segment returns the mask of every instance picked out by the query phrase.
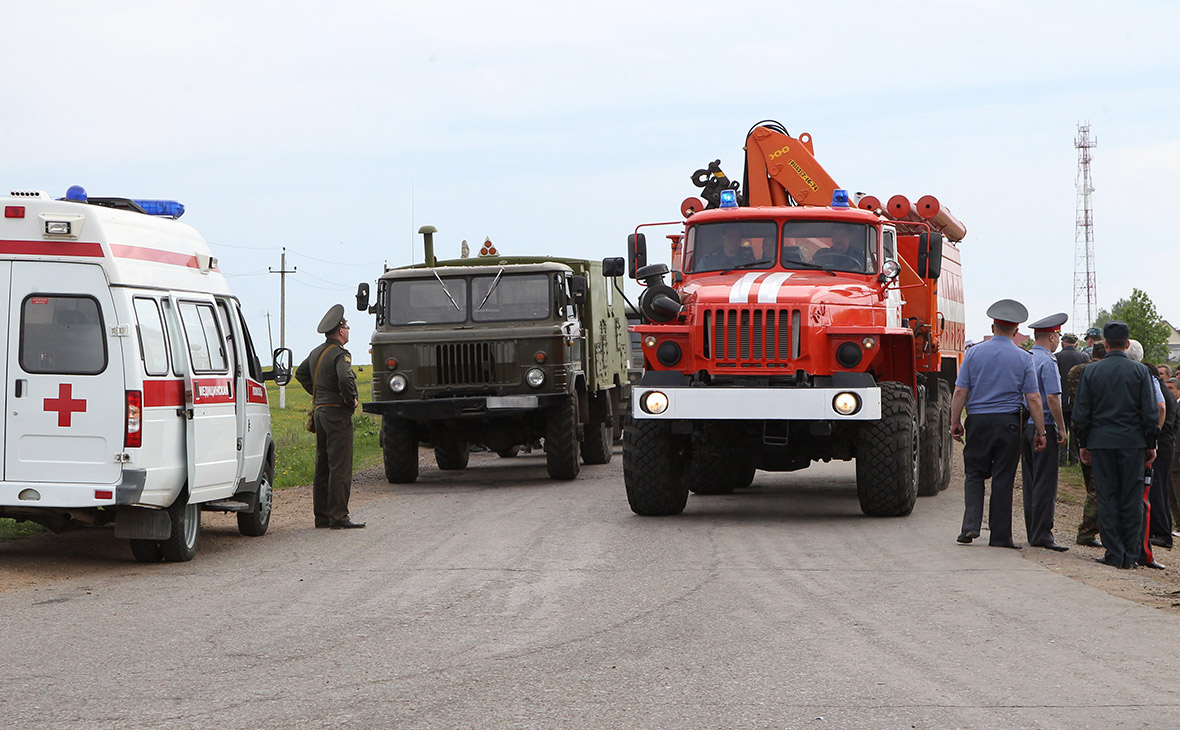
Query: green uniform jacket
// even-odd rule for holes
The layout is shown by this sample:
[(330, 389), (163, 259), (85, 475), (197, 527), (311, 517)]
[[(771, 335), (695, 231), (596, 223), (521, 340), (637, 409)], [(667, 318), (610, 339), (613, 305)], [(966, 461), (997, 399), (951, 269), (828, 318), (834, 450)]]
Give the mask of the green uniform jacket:
[(295, 378), (309, 394), (313, 393), (313, 385), (312, 378), (321, 354), (327, 349), (319, 368), (314, 388), (314, 405), (318, 408), (322, 406), (342, 406), (353, 410), (358, 393), (355, 375), (352, 369), (350, 353), (338, 344), (329, 340), (313, 349), (307, 358), (300, 364), (295, 373)]
[(1075, 432), (1080, 448), (1104, 448), (1113, 449), (1136, 448), (1156, 448), (1158, 429), (1158, 408), (1148, 368), (1127, 358), (1123, 351), (1111, 350), (1102, 360), (1089, 364), (1080, 371), (1080, 377), (1072, 414)]

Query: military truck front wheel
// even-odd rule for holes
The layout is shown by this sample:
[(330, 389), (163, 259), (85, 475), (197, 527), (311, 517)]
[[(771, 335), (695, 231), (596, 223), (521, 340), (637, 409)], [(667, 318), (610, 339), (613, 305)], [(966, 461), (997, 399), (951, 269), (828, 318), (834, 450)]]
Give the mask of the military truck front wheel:
[(613, 446), (612, 429), (610, 425), (605, 423), (591, 423), (584, 427), (585, 434), (582, 444), (582, 457), (585, 464), (590, 465), (610, 463), (613, 453)]
[(580, 472), (579, 455), (579, 442), (577, 436), (578, 412), (576, 399), (571, 395), (561, 400), (559, 404), (551, 408), (546, 415), (546, 428), (544, 442), (547, 470), (550, 478), (562, 480), (573, 480)]
[(658, 421), (642, 419), (630, 421), (624, 429), (623, 440), (623, 469), (625, 486), (630, 507), (635, 514), (646, 516), (666, 516), (682, 513), (686, 504), (689, 490), (686, 472), (688, 459), (687, 439), (673, 435), (669, 424)]
[(858, 433), (856, 459), (857, 490), (862, 512), (870, 516), (902, 516), (910, 514), (916, 501), (919, 469), (919, 440), (917, 412), (913, 393), (907, 384), (893, 382), (881, 382), (881, 417), (879, 421), (863, 423)]
[(440, 439), (435, 442), (434, 451), (437, 465), (440, 470), (455, 471), (464, 470), (468, 465), (470, 450), (469, 442), (461, 440), (447, 439)]
[(414, 434), (412, 424), (408, 421), (384, 414), (380, 434), (386, 478), (391, 483), (414, 483), (419, 473), (417, 440)]

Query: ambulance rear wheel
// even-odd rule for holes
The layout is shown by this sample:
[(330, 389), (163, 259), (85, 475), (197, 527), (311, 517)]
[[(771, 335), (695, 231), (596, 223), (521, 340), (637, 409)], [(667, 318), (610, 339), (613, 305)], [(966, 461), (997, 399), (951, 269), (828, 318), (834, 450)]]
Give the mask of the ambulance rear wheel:
[(460, 471), (466, 468), (469, 462), (470, 446), (466, 440), (439, 439), (435, 441), (434, 452), (437, 465), (440, 470), (455, 471)]
[(187, 503), (187, 495), (183, 493), (168, 510), (171, 521), (171, 534), (167, 539), (160, 542), (160, 547), (164, 560), (171, 562), (187, 562), (195, 556), (199, 540), (201, 512), (200, 505)]
[(129, 540), (131, 550), (137, 562), (146, 563), (158, 563), (162, 560), (163, 556), (158, 540), (136, 539)]
[(391, 483), (414, 483), (419, 475), (418, 452), (418, 444), (411, 422), (388, 415), (383, 415), (380, 434), (386, 478)]
[(264, 467), (257, 495), (257, 504), (255, 510), (248, 512), (237, 512), (238, 529), (241, 534), (247, 536), (261, 536), (265, 534), (268, 528), (272, 510), (273, 500), (273, 465), (267, 463)]

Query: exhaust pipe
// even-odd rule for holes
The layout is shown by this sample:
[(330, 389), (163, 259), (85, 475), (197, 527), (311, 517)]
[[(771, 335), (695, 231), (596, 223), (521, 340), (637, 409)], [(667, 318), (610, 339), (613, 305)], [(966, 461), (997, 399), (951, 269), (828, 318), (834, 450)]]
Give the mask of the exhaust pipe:
[(424, 237), (424, 245), (425, 263), (429, 266), (435, 266), (437, 262), (434, 255), (433, 240), (433, 234), (438, 231), (434, 226), (426, 225), (420, 228), (418, 232)]

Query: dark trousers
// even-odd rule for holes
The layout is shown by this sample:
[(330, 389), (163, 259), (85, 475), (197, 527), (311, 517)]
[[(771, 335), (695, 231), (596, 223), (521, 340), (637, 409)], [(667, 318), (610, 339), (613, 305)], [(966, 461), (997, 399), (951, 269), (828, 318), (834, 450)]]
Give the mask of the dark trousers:
[(1090, 449), (1094, 479), (1098, 500), (1098, 515), (1102, 542), (1106, 550), (1105, 559), (1109, 564), (1129, 567), (1136, 563), (1142, 550), (1141, 543), (1143, 531), (1144, 448), (1127, 449)]
[(1150, 537), (1157, 538), (1170, 548), (1173, 543), (1172, 534), (1173, 526), (1170, 502), (1171, 493), (1170, 476), (1171, 467), (1174, 457), (1175, 443), (1160, 442), (1157, 447), (1157, 455), (1153, 465), (1152, 483), (1150, 493), (1151, 518), (1150, 523)]
[(316, 460), (313, 487), (313, 507), (315, 524), (330, 526), (348, 521), (352, 473), (354, 432), (352, 420), (352, 410), (348, 408), (325, 406), (315, 410), (316, 440)]
[(965, 423), (965, 442), (963, 452), (965, 476), (963, 532), (979, 532), (981, 528), (986, 480), (991, 479), (991, 493), (988, 522), (990, 531), (989, 545), (1005, 545), (1012, 542), (1012, 496), (1016, 470), (1020, 455), (1020, 418), (1017, 413), (1007, 414), (985, 414), (969, 415)]
[(1067, 436), (1066, 448), (1059, 449), (1058, 456), (1058, 463), (1060, 466), (1071, 465), (1079, 463), (1079, 457), (1077, 444), (1073, 433), (1072, 424), (1072, 411), (1067, 410), (1063, 412), (1065, 424), (1061, 427), (1066, 430)]
[(1173, 457), (1170, 462), (1169, 477), (1170, 498), (1169, 502), (1174, 526), (1173, 529), (1180, 525), (1180, 460), (1180, 456), (1174, 450)]
[(1077, 532), (1077, 540), (1079, 544), (1098, 537), (1099, 531), (1097, 501), (1096, 489), (1094, 483), (1092, 466), (1082, 463), (1081, 467), (1086, 493), (1083, 509), (1083, 516)]
[(1059, 471), (1057, 433), (1054, 426), (1046, 425), (1047, 437), (1047, 447), (1040, 452), (1034, 451), (1035, 424), (1026, 424), (1022, 440), (1022, 456), (1023, 504), (1028, 544), (1036, 546), (1053, 544), (1055, 540), (1053, 533)]

